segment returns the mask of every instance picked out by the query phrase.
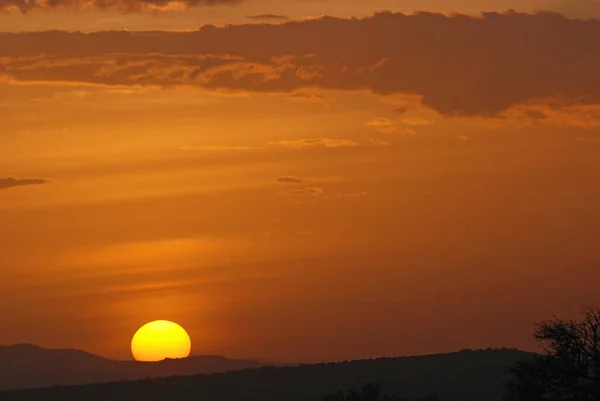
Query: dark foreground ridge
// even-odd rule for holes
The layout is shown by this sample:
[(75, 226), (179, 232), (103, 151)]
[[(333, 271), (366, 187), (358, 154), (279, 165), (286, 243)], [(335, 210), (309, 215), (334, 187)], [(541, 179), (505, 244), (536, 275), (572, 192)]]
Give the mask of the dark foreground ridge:
[(454, 353), (411, 357), (389, 358), (285, 367), (266, 367), (221, 373), (147, 380), (28, 390), (11, 391), (0, 393), (0, 401), (14, 401), (84, 400), (89, 401), (252, 401), (316, 401), (336, 389), (345, 390), (355, 388), (366, 382), (381, 381), (390, 393), (401, 393), (412, 397), (428, 394), (436, 394), (444, 401), (500, 401), (504, 390), (503, 385), (509, 377), (509, 369), (531, 354), (512, 349), (489, 349), (476, 351), (466, 350)]
[(196, 356), (179, 360), (167, 360), (155, 363), (143, 363), (132, 361), (120, 361), (108, 359), (79, 350), (63, 350), (45, 349), (31, 344), (21, 344), (0, 347), (0, 390), (47, 387), (58, 385), (75, 385), (174, 376), (190, 375), (204, 373), (211, 373), (262, 367), (268, 364), (250, 360), (240, 360), (230, 359), (219, 356)]

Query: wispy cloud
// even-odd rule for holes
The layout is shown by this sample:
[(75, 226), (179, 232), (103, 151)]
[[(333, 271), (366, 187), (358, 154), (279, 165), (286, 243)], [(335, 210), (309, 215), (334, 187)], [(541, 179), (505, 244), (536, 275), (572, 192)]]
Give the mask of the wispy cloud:
[(411, 128), (399, 126), (392, 119), (385, 117), (379, 117), (365, 123), (366, 125), (375, 128), (379, 132), (386, 134), (414, 135), (415, 131)]
[(392, 146), (392, 143), (388, 141), (372, 139), (369, 141), (372, 145), (376, 146), (387, 147)]
[(295, 177), (290, 176), (287, 176), (283, 177), (278, 177), (277, 180), (278, 182), (283, 183), (303, 183), (304, 181), (303, 179)]
[[(267, 142), (265, 146), (250, 146), (228, 145), (186, 145), (179, 148), (180, 150), (202, 152), (239, 152), (262, 151), (273, 151), (277, 149), (307, 149), (330, 148), (339, 148), (356, 147), (360, 145), (358, 142), (352, 140), (328, 138), (309, 138), (305, 139), (272, 141)], [(280, 179), (291, 179), (294, 177), (283, 177)]]
[(410, 126), (424, 126), (431, 125), (431, 121), (425, 118), (421, 117), (408, 117), (400, 119), (401, 123)]
[(77, 1), (63, 0), (46, 1), (42, 0), (0, 0), (0, 10), (6, 11), (13, 9), (17, 9), (24, 13), (30, 11), (38, 9), (49, 11), (53, 11), (61, 8), (73, 11), (82, 11), (92, 9), (97, 9), (102, 10), (113, 9), (130, 12), (137, 12), (147, 10), (167, 10), (188, 8), (200, 6), (232, 5), (241, 3), (244, 0), (81, 0)]
[(321, 196), (324, 192), (325, 191), (321, 188), (317, 187), (310, 187), (306, 188), (300, 188), (291, 190), (284, 193), (283, 194), (287, 196)]
[(282, 15), (270, 14), (262, 14), (258, 15), (248, 16), (247, 18), (252, 20), (269, 21), (287, 21), (291, 20), (287, 17)]
[(379, 132), (384, 133), (393, 133), (397, 132), (397, 128), (396, 128), (394, 123), (391, 119), (384, 117), (379, 117), (365, 123), (365, 124), (372, 127), (376, 128)]
[(251, 150), (258, 149), (254, 147), (242, 146), (232, 146), (210, 145), (188, 145), (180, 147), (181, 150), (194, 151), (216, 152), (237, 151), (247, 151)]
[(269, 142), (269, 145), (274, 146), (295, 149), (309, 148), (316, 147), (330, 148), (349, 147), (354, 147), (359, 146), (358, 142), (350, 140), (339, 139), (325, 138), (310, 138), (308, 139), (293, 140), (273, 141)]
[(333, 100), (325, 96), (317, 93), (303, 92), (296, 92), (287, 96), (288, 101), (289, 100), (306, 103), (331, 103)]
[(339, 198), (358, 198), (366, 196), (368, 194), (364, 191), (360, 192), (350, 193), (338, 193), (337, 196)]

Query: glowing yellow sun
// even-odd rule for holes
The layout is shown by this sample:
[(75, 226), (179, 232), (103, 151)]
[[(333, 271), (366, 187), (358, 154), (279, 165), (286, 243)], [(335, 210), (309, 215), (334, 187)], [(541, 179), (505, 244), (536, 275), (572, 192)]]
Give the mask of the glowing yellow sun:
[(189, 356), (191, 349), (191, 341), (189, 336), (185, 330), (177, 324), (169, 321), (161, 320), (157, 320), (146, 324), (139, 329), (132, 338), (131, 345), (131, 350), (134, 357), (137, 361), (151, 362), (163, 360), (167, 358), (174, 359), (185, 358)]

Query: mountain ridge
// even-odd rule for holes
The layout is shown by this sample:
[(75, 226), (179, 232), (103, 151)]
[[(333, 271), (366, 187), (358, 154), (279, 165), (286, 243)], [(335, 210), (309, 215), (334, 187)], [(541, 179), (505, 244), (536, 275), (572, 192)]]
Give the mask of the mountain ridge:
[(247, 367), (228, 371), (179, 376), (130, 380), (88, 385), (66, 386), (0, 392), (0, 399), (10, 401), (78, 400), (101, 401), (109, 399), (115, 401), (194, 401), (203, 399), (213, 401), (317, 401), (326, 394), (336, 389), (345, 390), (358, 387), (363, 383), (371, 381), (382, 381), (389, 392), (416, 396), (436, 393), (445, 401), (500, 401), (510, 369), (518, 362), (534, 354), (514, 349), (464, 350), (443, 354), (365, 359), (361, 360), (280, 366)]
[(131, 360), (113, 360), (85, 351), (74, 349), (47, 349), (34, 344), (22, 343), (11, 345), (0, 346), (0, 391), (13, 389), (30, 388), (40, 388), (58, 385), (76, 385), (138, 379), (222, 372), (233, 370), (262, 367), (270, 364), (248, 359), (233, 359), (217, 355), (195, 355), (182, 359), (168, 359), (158, 362), (139, 362)]

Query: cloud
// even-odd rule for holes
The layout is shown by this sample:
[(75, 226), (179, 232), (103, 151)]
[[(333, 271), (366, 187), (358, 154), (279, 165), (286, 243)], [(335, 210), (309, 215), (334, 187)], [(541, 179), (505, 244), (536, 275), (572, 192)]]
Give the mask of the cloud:
[(328, 200), (343, 199), (352, 199), (361, 198), (367, 195), (368, 194), (364, 191), (360, 191), (362, 192), (339, 193), (333, 194), (334, 195), (321, 196), (320, 199)]
[(366, 122), (365, 124), (372, 127), (376, 128), (379, 132), (389, 134), (396, 133), (397, 129), (394, 123), (391, 119), (384, 117), (378, 117), (371, 121)]
[[(351, 140), (328, 138), (307, 138), (307, 139), (272, 141), (263, 146), (249, 146), (227, 145), (186, 145), (179, 148), (181, 150), (203, 152), (234, 152), (261, 151), (275, 150), (272, 148), (289, 149), (306, 149), (329, 148), (358, 147), (359, 143)], [(294, 177), (280, 177), (278, 180), (292, 179)]]
[(557, 4), (555, 4), (553, 8), (557, 11), (565, 14), (583, 18), (595, 17), (596, 18), (600, 17), (600, 1), (596, 0), (555, 0)]
[(366, 125), (376, 127), (388, 127), (393, 125), (393, 121), (388, 118), (382, 117), (378, 117), (371, 121), (366, 122)]
[(284, 177), (279, 177), (277, 178), (277, 182), (284, 183), (303, 183), (304, 181), (300, 178), (288, 176)]
[(286, 21), (291, 20), (287, 17), (282, 15), (268, 14), (263, 14), (259, 15), (249, 16), (247, 18), (252, 20), (271, 21)]
[(364, 192), (348, 193), (339, 193), (338, 192), (337, 197), (342, 198), (357, 198), (362, 197), (367, 195), (367, 193), (363, 191)]
[[(411, 128), (405, 127), (398, 127), (394, 121), (388, 118), (384, 117), (379, 117), (365, 123), (368, 126), (374, 127), (380, 132), (386, 134), (396, 134), (409, 135), (413, 135), (416, 133)], [(419, 125), (417, 124), (411, 124), (414, 125)], [(407, 125), (412, 125), (408, 124), (404, 123)]]
[(114, 9), (129, 12), (149, 10), (159, 10), (182, 9), (200, 6), (231, 5), (237, 4), (242, 2), (242, 0), (74, 0), (0, 0), (0, 11), (7, 11), (13, 9), (17, 9), (24, 13), (38, 9), (50, 11), (58, 9), (77, 10), (97, 9), (102, 10)]
[(310, 188), (305, 188), (295, 189), (285, 192), (284, 195), (289, 196), (318, 196), (322, 195), (325, 191), (321, 188), (317, 187), (308, 187)]
[[(350, 19), (327, 17), (277, 24), (249, 24), (220, 27), (206, 26), (192, 32), (101, 32), (88, 34), (52, 31), (30, 33), (0, 34), (0, 74), (13, 81), (30, 82), (69, 82), (106, 85), (155, 85), (164, 87), (190, 85), (217, 91), (261, 92), (293, 94), (305, 90), (365, 90), (384, 96), (399, 94), (418, 95), (423, 105), (445, 116), (499, 117), (513, 107), (536, 100), (557, 99), (557, 108), (600, 105), (600, 21), (568, 19), (556, 13), (523, 14), (514, 12), (485, 13), (478, 17), (457, 14), (450, 16), (424, 12), (408, 15), (383, 11), (371, 17)], [(18, 0), (0, 0), (5, 8)], [(143, 3), (165, 5), (170, 3), (156, 0)], [(217, 2), (202, 1), (182, 4), (217, 4)], [(400, 108), (396, 114), (405, 117), (406, 110)]]
[(209, 151), (207, 152), (216, 151), (218, 152), (223, 151), (247, 151), (257, 149), (253, 147), (243, 146), (232, 146), (210, 145), (188, 145), (180, 147), (181, 150), (198, 151)]
[(372, 139), (369, 141), (372, 145), (377, 146), (388, 147), (393, 145), (388, 141), (378, 140)]
[(360, 198), (365, 196), (368, 194), (364, 191), (358, 192), (341, 193), (337, 193), (332, 195), (325, 195), (325, 189), (318, 187), (308, 187), (304, 188), (298, 188), (285, 192), (281, 193), (281, 195), (291, 197), (297, 197), (316, 198), (324, 200), (341, 199), (345, 199)]
[(306, 103), (330, 103), (331, 99), (323, 95), (315, 93), (296, 92), (287, 96), (288, 101), (289, 100)]
[(548, 118), (548, 115), (542, 111), (540, 110), (539, 110), (528, 109), (524, 111), (527, 116), (533, 119), (540, 120)]
[(18, 187), (23, 186), (38, 185), (50, 183), (50, 181), (45, 179), (35, 178), (24, 178), (22, 179), (11, 177), (0, 178), (0, 190)]
[(311, 148), (318, 147), (330, 148), (349, 147), (354, 147), (359, 146), (359, 143), (354, 141), (341, 139), (323, 138), (310, 138), (308, 139), (293, 140), (273, 141), (269, 142), (269, 145), (274, 146), (293, 149)]
[(413, 126), (426, 126), (431, 124), (431, 121), (428, 120), (422, 117), (409, 117), (401, 119), (401, 122), (406, 125)]
[(506, 112), (507, 121), (517, 126), (525, 126), (534, 124), (565, 125), (580, 127), (586, 129), (595, 129), (600, 128), (600, 104), (595, 104), (583, 105), (575, 103), (569, 104), (551, 99), (546, 99), (546, 101), (532, 102), (516, 106)]

